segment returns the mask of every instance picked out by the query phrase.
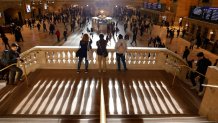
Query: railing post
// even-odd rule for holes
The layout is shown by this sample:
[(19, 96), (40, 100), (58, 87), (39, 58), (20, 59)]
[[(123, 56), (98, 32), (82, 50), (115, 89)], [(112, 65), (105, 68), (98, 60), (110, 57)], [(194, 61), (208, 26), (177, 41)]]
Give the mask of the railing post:
[(29, 83), (27, 75), (26, 68), (24, 64), (21, 66), (23, 66), (24, 74), (27, 85), (28, 88), (29, 84)]
[[(166, 56), (164, 56), (164, 53), (160, 51), (158, 51), (160, 52), (156, 51), (156, 60), (158, 68), (165, 69), (165, 64)], [(166, 71), (167, 71), (167, 70), (166, 69)]]
[(38, 51), (37, 52), (37, 62), (38, 66), (42, 66), (46, 64), (47, 63), (47, 59), (45, 51), (40, 50)]

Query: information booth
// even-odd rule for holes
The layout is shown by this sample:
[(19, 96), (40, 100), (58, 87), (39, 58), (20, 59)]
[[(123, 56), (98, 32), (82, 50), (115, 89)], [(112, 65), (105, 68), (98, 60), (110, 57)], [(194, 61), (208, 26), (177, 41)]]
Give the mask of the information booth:
[(98, 17), (92, 17), (92, 26), (93, 30), (97, 32), (101, 32), (106, 33), (107, 31), (107, 24), (111, 23), (112, 22), (112, 18), (111, 17), (107, 17), (103, 15), (99, 15)]

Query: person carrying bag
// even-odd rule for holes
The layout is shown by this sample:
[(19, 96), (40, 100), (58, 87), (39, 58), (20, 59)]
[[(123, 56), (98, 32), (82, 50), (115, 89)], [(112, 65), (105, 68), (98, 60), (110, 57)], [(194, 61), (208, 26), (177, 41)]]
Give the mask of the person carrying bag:
[(81, 64), (83, 60), (84, 57), (85, 59), (85, 73), (88, 73), (88, 63), (87, 54), (89, 43), (89, 38), (88, 34), (84, 34), (81, 41), (80, 42), (80, 49), (76, 52), (76, 56), (80, 57), (79, 58), (78, 66), (77, 69), (77, 73), (80, 73), (80, 70)]

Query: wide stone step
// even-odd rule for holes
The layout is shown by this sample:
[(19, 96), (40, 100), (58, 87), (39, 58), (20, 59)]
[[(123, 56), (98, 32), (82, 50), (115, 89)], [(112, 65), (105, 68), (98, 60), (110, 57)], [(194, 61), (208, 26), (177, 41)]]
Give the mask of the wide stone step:
[[(137, 118), (137, 116), (134, 118), (107, 118), (107, 123), (217, 123), (212, 121), (206, 121), (208, 120), (204, 117), (164, 117), (146, 118)], [(100, 123), (100, 119), (98, 118), (93, 118), (89, 119), (83, 118), (85, 119), (80, 119), (74, 118), (76, 119), (70, 118), (0, 118), (0, 123)]]
[(215, 123), (217, 122), (209, 121), (204, 117), (157, 117), (155, 118), (109, 118), (107, 119), (107, 123)]
[(98, 119), (65, 119), (49, 118), (0, 118), (0, 123), (100, 123), (100, 120)]

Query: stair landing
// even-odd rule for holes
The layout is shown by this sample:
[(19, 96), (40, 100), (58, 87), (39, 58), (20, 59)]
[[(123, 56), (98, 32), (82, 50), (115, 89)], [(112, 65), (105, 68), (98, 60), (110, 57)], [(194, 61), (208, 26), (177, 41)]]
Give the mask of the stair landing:
[(96, 70), (89, 70), (88, 75), (82, 71), (78, 75), (75, 70), (57, 70), (39, 69), (29, 75), (29, 84), (28, 88), (25, 82), (21, 83), (15, 87), (7, 86), (0, 91), (0, 118), (52, 118), (69, 119), (74, 120), (79, 119), (85, 122), (92, 122), (88, 120), (99, 121), (100, 115), (100, 83), (103, 82), (104, 95), (105, 101), (105, 106), (108, 122), (113, 122), (113, 119), (127, 121), (126, 118), (131, 118), (137, 120), (156, 116), (157, 117), (174, 117), (193, 116), (197, 116), (198, 109), (190, 102), (186, 99), (190, 98), (184, 93), (180, 87), (180, 80), (175, 86), (171, 86), (172, 78), (173, 78), (170, 74), (160, 70), (129, 70), (125, 72), (119, 72), (115, 70), (109, 70), (105, 73), (100, 73)]

